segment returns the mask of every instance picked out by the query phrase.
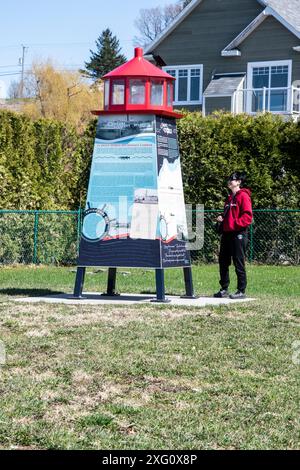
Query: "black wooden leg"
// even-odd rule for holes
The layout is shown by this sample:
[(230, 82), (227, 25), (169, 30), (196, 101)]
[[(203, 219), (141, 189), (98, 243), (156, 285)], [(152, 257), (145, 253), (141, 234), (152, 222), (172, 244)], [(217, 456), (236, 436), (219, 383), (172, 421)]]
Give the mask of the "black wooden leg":
[(197, 297), (195, 296), (193, 284), (192, 273), (192, 268), (190, 267), (185, 267), (187, 268), (183, 268), (184, 276), (185, 287), (186, 295), (182, 296), (181, 297), (181, 298), (192, 299), (196, 299)]
[(108, 272), (107, 292), (101, 295), (105, 296), (116, 296), (120, 295), (116, 292), (116, 281), (117, 269), (115, 268), (110, 268), (109, 267)]
[(171, 301), (168, 299), (166, 299), (165, 294), (165, 288), (164, 273), (164, 269), (156, 269), (156, 299), (154, 299), (150, 302), (164, 303), (168, 303)]
[(84, 267), (78, 267), (77, 270), (75, 283), (74, 290), (74, 297), (80, 299), (82, 298), (82, 295), (84, 283), (86, 268)]

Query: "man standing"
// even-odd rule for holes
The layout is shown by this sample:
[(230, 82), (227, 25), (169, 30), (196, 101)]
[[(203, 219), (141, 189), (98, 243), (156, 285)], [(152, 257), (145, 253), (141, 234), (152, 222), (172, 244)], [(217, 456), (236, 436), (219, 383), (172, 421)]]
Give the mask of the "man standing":
[[(219, 258), (220, 280), (221, 289), (213, 296), (219, 298), (229, 297), (232, 299), (242, 299), (246, 298), (245, 292), (247, 285), (247, 279), (245, 265), (246, 250), (248, 239), (248, 228), (251, 224), (253, 218), (251, 196), (251, 190), (244, 187), (246, 177), (245, 173), (235, 172), (227, 179), (228, 187), (231, 192), (225, 203), (223, 215), (217, 218), (219, 225), (219, 233), (222, 233)], [(237, 292), (229, 295), (228, 289), (230, 281), (229, 274), (229, 268), (232, 258), (237, 276)]]

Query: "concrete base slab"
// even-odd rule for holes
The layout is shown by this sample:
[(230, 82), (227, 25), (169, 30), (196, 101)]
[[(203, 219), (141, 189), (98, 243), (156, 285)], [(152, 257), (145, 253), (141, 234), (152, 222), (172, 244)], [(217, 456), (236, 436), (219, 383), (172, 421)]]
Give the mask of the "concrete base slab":
[[(59, 294), (40, 297), (14, 298), (14, 301), (18, 302), (37, 303), (42, 302), (56, 304), (85, 305), (128, 305), (145, 304), (156, 305), (151, 302), (156, 298), (154, 294), (143, 294), (139, 295), (135, 294), (123, 294), (119, 296), (111, 297), (102, 296), (98, 293), (84, 293), (81, 299), (74, 298), (72, 294)], [(160, 305), (172, 306), (193, 307), (197, 307), (225, 305), (229, 305), (233, 303), (237, 303), (254, 301), (256, 299), (250, 298), (239, 300), (232, 300), (228, 298), (220, 299), (207, 296), (199, 297), (195, 299), (186, 299), (175, 296), (166, 296), (170, 303)]]

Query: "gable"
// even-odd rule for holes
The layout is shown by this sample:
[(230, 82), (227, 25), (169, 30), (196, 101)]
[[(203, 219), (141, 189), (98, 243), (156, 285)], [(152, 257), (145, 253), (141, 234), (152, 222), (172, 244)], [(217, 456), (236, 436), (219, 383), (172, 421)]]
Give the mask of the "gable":
[[(280, 23), (284, 28), (295, 36), (300, 40), (300, 0), (281, 0), (281, 5), (285, 4), (286, 6), (290, 2), (298, 2), (297, 7), (298, 11), (294, 13), (292, 22), (287, 22), (287, 20), (270, 6), (266, 8), (237, 36), (222, 50), (222, 56), (231, 56), (240, 55), (240, 51), (237, 49), (247, 38), (250, 35), (267, 19), (271, 17)], [(288, 16), (292, 17), (292, 11), (284, 10), (282, 6), (281, 11), (287, 18)], [(292, 25), (294, 24), (296, 26), (298, 22), (297, 16), (299, 16), (299, 28), (298, 30)], [(269, 2), (276, 2), (279, 0), (269, 0)]]
[(265, 3), (282, 17), (286, 21), (297, 31), (300, 31), (300, 0), (265, 0)]
[[(198, 32), (200, 28), (207, 32), (212, 27), (216, 35), (220, 27), (224, 33), (224, 37), (225, 43), (221, 45), (222, 56), (231, 56), (240, 55), (237, 48), (267, 17), (272, 16), (278, 20), (283, 26), (293, 33), (296, 37), (300, 38), (300, 0), (217, 0), (193, 0), (160, 36), (145, 49), (146, 54), (153, 53), (156, 49), (164, 46), (164, 42), (172, 40), (180, 35), (193, 35)], [(219, 14), (222, 14), (221, 20)], [(235, 26), (239, 23), (239, 27)], [(231, 34), (229, 37), (229, 29)]]
[(149, 54), (168, 43), (180, 35), (193, 35), (197, 36), (211, 33), (220, 34), (220, 27), (222, 27), (222, 35), (225, 35), (225, 43), (221, 44), (221, 49), (236, 35), (252, 21), (263, 9), (258, 0), (192, 0), (186, 9), (173, 21), (169, 27), (150, 44), (145, 49), (145, 54)]
[(275, 57), (284, 59), (292, 56), (293, 52), (293, 49), (298, 43), (297, 39), (292, 32), (286, 29), (282, 23), (272, 16), (268, 16), (240, 45), (239, 48), (242, 56), (248, 57), (249, 54), (255, 53), (256, 56), (262, 58), (267, 56), (270, 50), (272, 57)]

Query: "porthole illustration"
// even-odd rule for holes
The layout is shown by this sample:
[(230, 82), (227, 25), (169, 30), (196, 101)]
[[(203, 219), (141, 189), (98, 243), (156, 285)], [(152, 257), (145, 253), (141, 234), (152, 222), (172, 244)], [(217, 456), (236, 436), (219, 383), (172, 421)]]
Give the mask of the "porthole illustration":
[(116, 230), (122, 228), (129, 228), (129, 224), (120, 223), (115, 219), (110, 219), (110, 218), (106, 210), (107, 205), (104, 205), (101, 209), (97, 208), (92, 208), (88, 202), (88, 209), (84, 213), (83, 227), (82, 231), (82, 235), (84, 239), (90, 242), (97, 242), (102, 240), (107, 237), (109, 237), (112, 230)]
[(166, 241), (168, 237), (168, 224), (166, 220), (165, 216), (161, 215), (160, 218), (159, 223), (161, 238), (164, 241)]
[(88, 209), (84, 213), (83, 225), (82, 234), (83, 238), (91, 242), (96, 242), (103, 239), (108, 235), (111, 223), (114, 221), (110, 220), (108, 215), (106, 211), (105, 212), (106, 206), (105, 204), (101, 209), (95, 208), (91, 208), (89, 203), (87, 203)]

